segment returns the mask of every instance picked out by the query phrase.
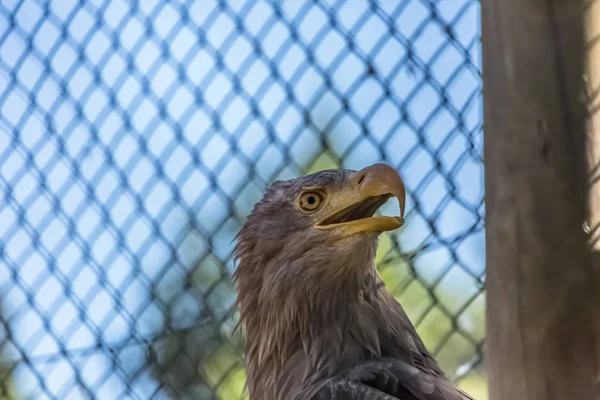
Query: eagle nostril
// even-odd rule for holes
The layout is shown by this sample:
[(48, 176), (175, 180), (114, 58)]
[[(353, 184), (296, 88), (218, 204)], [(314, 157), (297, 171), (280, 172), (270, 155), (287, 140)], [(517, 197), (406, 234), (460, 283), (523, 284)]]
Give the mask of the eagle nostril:
[(358, 187), (359, 186), (364, 182), (366, 175), (367, 174), (362, 174), (359, 179), (357, 183)]

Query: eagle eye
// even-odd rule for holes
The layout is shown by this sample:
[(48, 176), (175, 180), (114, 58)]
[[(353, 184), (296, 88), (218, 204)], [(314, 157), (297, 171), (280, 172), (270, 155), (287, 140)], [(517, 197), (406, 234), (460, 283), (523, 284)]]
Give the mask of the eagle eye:
[(316, 192), (306, 192), (301, 194), (298, 200), (298, 205), (302, 211), (308, 211), (308, 212), (317, 210), (320, 206), (323, 201), (322, 195)]

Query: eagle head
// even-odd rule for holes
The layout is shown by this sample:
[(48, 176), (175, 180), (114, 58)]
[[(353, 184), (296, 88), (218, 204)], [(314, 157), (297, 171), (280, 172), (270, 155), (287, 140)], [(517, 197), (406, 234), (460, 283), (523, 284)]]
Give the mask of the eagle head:
[[(377, 276), (373, 265), (378, 236), (383, 232), (399, 228), (404, 224), (405, 186), (397, 171), (387, 164), (375, 164), (359, 171), (344, 169), (326, 170), (290, 180), (274, 182), (254, 208), (236, 237), (237, 241), (235, 253), (238, 265), (235, 273), (241, 322), (246, 338), (246, 357), (248, 380), (251, 393), (265, 393), (275, 389), (278, 376), (297, 367), (306, 370), (289, 374), (301, 375), (309, 371), (334, 370), (343, 359), (342, 352), (352, 356), (345, 362), (356, 362), (362, 350), (350, 352), (345, 349), (354, 342), (348, 338), (347, 327), (358, 322), (362, 317), (362, 323), (374, 327), (381, 323), (368, 319), (378, 317), (376, 312), (362, 312), (365, 299), (376, 291)], [(366, 332), (356, 333), (361, 346), (371, 347), (373, 352), (379, 353), (378, 334), (371, 328), (366, 328)], [(392, 197), (397, 198), (400, 208), (398, 216), (375, 216), (376, 211)], [(298, 357), (298, 365), (290, 367), (293, 357)]]

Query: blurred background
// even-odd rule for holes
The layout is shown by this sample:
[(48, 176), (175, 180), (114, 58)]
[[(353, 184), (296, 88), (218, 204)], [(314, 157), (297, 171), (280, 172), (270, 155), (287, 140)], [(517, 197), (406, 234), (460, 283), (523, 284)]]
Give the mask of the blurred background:
[(407, 222), (402, 230), (382, 235), (376, 261), (381, 275), (409, 315), (426, 344), (448, 374), (477, 399), (487, 399), (483, 347), (485, 332), (482, 124), (479, 3), (475, 0), (287, 1), (79, 1), (3, 0), (0, 4), (0, 399), (241, 399), (244, 384), (243, 341), (235, 327), (232, 239), (268, 183), (328, 168), (360, 168), (382, 160), (398, 168), (408, 187)]

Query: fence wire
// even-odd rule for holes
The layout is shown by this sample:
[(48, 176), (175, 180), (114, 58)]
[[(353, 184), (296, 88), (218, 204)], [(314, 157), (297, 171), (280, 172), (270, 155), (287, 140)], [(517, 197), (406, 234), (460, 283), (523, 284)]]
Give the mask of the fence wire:
[(405, 179), (408, 192), (406, 225), (401, 231), (381, 237), (376, 263), (386, 284), (406, 309), (424, 340), (447, 373), (478, 398), (484, 398), (486, 379), (482, 363), (484, 338), (484, 263), (482, 129), (479, 26), (479, 3), (473, 0), (320, 1), (149, 1), (102, 0), (76, 1), (6, 0), (0, 4), (0, 399), (239, 399), (244, 383), (243, 342), (235, 326), (232, 239), (268, 182), (340, 166), (357, 169), (381, 160), (395, 166)]

